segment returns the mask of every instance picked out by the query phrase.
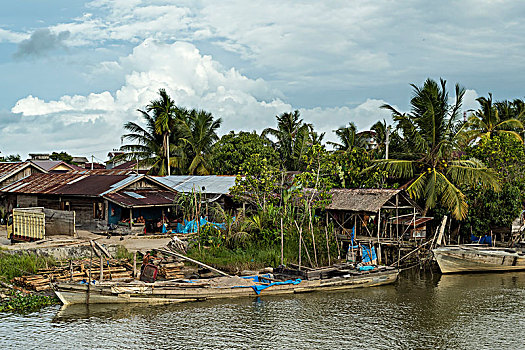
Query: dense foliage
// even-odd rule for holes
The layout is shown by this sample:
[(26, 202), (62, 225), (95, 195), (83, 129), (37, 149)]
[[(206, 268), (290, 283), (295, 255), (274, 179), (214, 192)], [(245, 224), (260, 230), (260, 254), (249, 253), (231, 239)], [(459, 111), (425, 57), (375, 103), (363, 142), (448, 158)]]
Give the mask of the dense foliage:
[(242, 131), (238, 133), (231, 132), (223, 136), (214, 146), (212, 157), (212, 166), (216, 174), (229, 175), (236, 175), (240, 173), (243, 166), (246, 167), (245, 163), (251, 160), (255, 154), (267, 161), (269, 165), (279, 167), (279, 157), (271, 142), (267, 139), (258, 135), (254, 132), (246, 132)]
[[(220, 249), (234, 249), (259, 246), (270, 250), (280, 239), (281, 230), (289, 246), (286, 251), (298, 258), (299, 247), (303, 248), (301, 258), (308, 260), (312, 266), (317, 265), (336, 243), (325, 233), (327, 223), (319, 214), (328, 201), (330, 188), (404, 188), (429, 214), (437, 216), (446, 214), (455, 218), (464, 234), (482, 234), (497, 226), (508, 227), (522, 208), (525, 183), (521, 164), (524, 160), (523, 131), (525, 104), (522, 100), (493, 101), (491, 94), (478, 98), (479, 108), (463, 120), (462, 102), (465, 90), (456, 84), (451, 97), (445, 81), (428, 79), (420, 86), (411, 84), (413, 91), (408, 112), (404, 113), (389, 105), (382, 106), (392, 112), (394, 122), (391, 126), (385, 121), (378, 121), (367, 131), (359, 131), (355, 123), (348, 121), (334, 132), (335, 142), (324, 142), (325, 134), (317, 132), (314, 126), (302, 119), (299, 111), (286, 112), (276, 116), (276, 126), (265, 128), (260, 135), (255, 132), (230, 132), (219, 139), (218, 134), (221, 122), (206, 111), (188, 110), (177, 105), (163, 89), (159, 90), (159, 98), (140, 111), (146, 126), (130, 121), (124, 126), (129, 133), (122, 137), (130, 142), (122, 147), (128, 159), (136, 159), (151, 167), (150, 174), (206, 174), (237, 175), (237, 185), (230, 191), (234, 199), (247, 205), (247, 212), (216, 212), (221, 221), (227, 223), (225, 230), (213, 226), (201, 228), (196, 244), (214, 247), (220, 256)], [(203, 214), (201, 201), (194, 197), (187, 201), (188, 214), (195, 218)], [(309, 250), (314, 256), (307, 256)]]

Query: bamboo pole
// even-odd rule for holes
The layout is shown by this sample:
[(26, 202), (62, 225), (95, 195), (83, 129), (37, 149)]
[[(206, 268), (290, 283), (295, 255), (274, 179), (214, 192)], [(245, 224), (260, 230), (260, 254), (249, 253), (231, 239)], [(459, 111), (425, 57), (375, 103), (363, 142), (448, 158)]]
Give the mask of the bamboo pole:
[(136, 270), (137, 264), (136, 265), (137, 261), (137, 253), (135, 250), (133, 258), (133, 278), (136, 278), (137, 276), (137, 268)]
[(156, 249), (156, 248), (152, 250), (154, 250), (166, 255), (169, 255), (177, 257), (191, 262), (215, 272), (224, 276), (231, 277), (231, 275), (198, 261), (176, 252), (164, 250), (165, 249)]
[(281, 265), (284, 265), (284, 237), (283, 224), (283, 220), (281, 216), (280, 220), (281, 236)]
[(92, 244), (91, 246), (90, 255), (90, 262), (88, 274), (88, 282), (86, 300), (86, 304), (89, 304), (90, 294), (91, 277), (92, 263), (94, 249)]
[(100, 258), (100, 272), (99, 281), (102, 281), (103, 279), (103, 265), (104, 267), (103, 261), (103, 257), (101, 253)]
[(316, 245), (314, 232), (312, 220), (312, 216), (311, 207), (309, 203), (309, 224), (312, 237), (313, 248), (314, 252), (315, 266), (318, 267), (318, 262), (316, 249)]

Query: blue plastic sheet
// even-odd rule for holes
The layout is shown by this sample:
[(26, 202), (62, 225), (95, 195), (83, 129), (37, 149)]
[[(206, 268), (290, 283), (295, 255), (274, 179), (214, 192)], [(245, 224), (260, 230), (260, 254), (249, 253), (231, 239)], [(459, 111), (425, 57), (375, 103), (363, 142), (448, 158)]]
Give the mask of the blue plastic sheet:
[(357, 269), (360, 271), (369, 271), (375, 269), (375, 266), (369, 265), (365, 266), (361, 266)]
[[(277, 285), (284, 285), (291, 284), (296, 285), (302, 282), (302, 280), (300, 279), (296, 279), (294, 280), (288, 280), (280, 282), (272, 282), (268, 284), (264, 285), (242, 286), (235, 286), (232, 288), (252, 288), (258, 296), (264, 290), (270, 287)], [(255, 282), (264, 282), (265, 278), (270, 278), (270, 274), (265, 274), (267, 275), (251, 276), (242, 276), (242, 278), (251, 280)]]
[(481, 237), (478, 237), (472, 234), (471, 235), (471, 242), (474, 243), (483, 244), (492, 245), (492, 237), (490, 236), (485, 235)]
[(199, 227), (203, 227), (207, 225), (212, 225), (219, 229), (225, 229), (227, 224), (223, 223), (216, 223), (207, 221), (205, 218), (200, 218), (199, 222), (197, 222), (197, 220), (186, 221), (185, 219), (184, 224), (177, 224), (177, 229), (176, 227), (175, 233), (180, 233), (184, 234), (193, 233), (197, 232)]
[(376, 252), (374, 247), (371, 248), (371, 249), (366, 246), (362, 245), (364, 246), (361, 246), (362, 259), (362, 263), (365, 264), (369, 264), (374, 262), (377, 258)]

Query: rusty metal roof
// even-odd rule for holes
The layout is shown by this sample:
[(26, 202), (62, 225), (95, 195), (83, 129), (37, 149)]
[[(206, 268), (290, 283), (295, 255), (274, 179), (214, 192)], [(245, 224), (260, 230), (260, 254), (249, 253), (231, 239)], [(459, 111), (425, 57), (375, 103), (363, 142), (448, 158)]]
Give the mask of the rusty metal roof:
[(142, 207), (165, 206), (170, 206), (174, 205), (174, 202), (177, 195), (176, 192), (152, 190), (136, 190), (134, 191), (121, 191), (107, 194), (102, 196), (110, 201), (114, 202), (123, 207), (129, 208), (134, 207)]
[(80, 195), (95, 196), (100, 195), (110, 189), (112, 185), (121, 181), (127, 177), (126, 175), (94, 175), (82, 172), (67, 172), (69, 173), (49, 174), (34, 174), (1, 189), (0, 191), (7, 193), (36, 194)]
[(7, 178), (12, 176), (28, 167), (33, 167), (43, 172), (46, 172), (46, 170), (39, 166), (31, 163), (32, 162), (25, 161), (27, 162), (0, 162), (0, 181), (2, 181)]

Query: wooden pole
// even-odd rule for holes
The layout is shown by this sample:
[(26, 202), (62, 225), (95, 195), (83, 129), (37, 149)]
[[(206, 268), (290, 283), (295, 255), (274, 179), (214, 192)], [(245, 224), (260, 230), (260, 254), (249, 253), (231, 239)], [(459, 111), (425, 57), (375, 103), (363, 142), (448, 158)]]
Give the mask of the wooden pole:
[(103, 265), (104, 267), (103, 260), (103, 256), (101, 253), (100, 258), (100, 272), (99, 281), (102, 281), (103, 279)]
[(378, 250), (377, 255), (378, 263), (380, 266), (381, 262), (381, 250), (380, 239), (381, 215), (381, 209), (379, 209), (378, 214)]
[(94, 249), (92, 244), (91, 246), (90, 255), (90, 262), (88, 274), (88, 282), (86, 300), (86, 304), (89, 304), (90, 294), (91, 277), (92, 263)]
[(326, 242), (327, 248), (328, 264), (330, 266), (331, 266), (330, 249), (329, 244), (329, 240), (327, 228), (327, 224), (326, 223), (325, 230)]
[(281, 265), (284, 265), (284, 237), (283, 224), (283, 220), (281, 216), (280, 220), (281, 230)]
[(152, 249), (166, 255), (169, 255), (173, 256), (189, 261), (198, 265), (206, 268), (219, 274), (224, 276), (231, 277), (231, 275), (224, 273), (226, 272), (221, 271), (203, 263), (188, 257), (182, 254), (176, 252), (164, 250), (165, 249)]
[(136, 270), (137, 264), (136, 265), (137, 261), (137, 253), (135, 250), (133, 258), (133, 277), (136, 278), (137, 276), (137, 268)]
[(316, 245), (313, 226), (312, 219), (312, 215), (311, 208), (309, 205), (309, 224), (312, 237), (313, 248), (314, 252), (315, 266), (318, 267), (318, 262), (316, 249)]
[(70, 265), (69, 263), (70, 273), (70, 283), (73, 279), (73, 266), (72, 259), (70, 259)]

